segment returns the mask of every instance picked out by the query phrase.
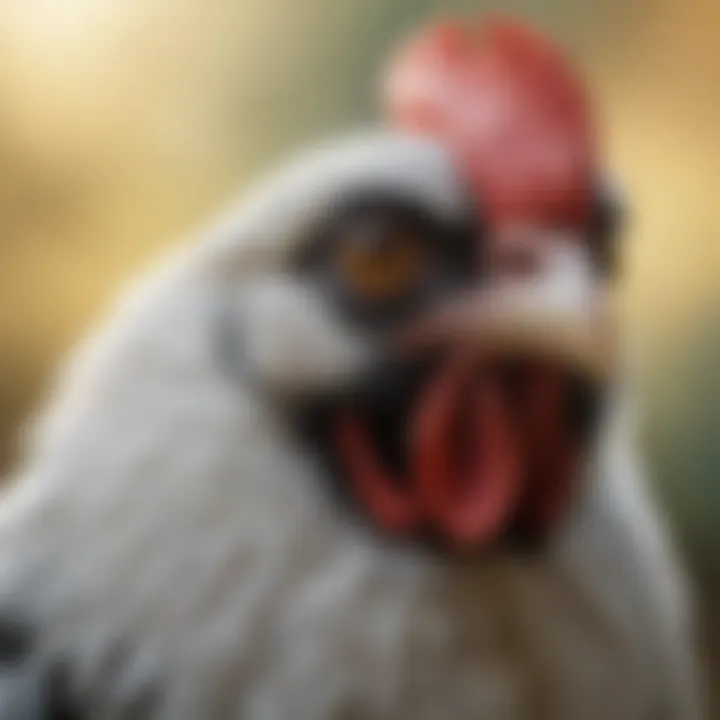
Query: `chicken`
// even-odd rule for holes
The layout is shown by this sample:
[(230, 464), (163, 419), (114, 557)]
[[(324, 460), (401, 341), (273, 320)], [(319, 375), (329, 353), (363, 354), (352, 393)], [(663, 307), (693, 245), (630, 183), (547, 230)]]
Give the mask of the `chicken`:
[(0, 716), (5, 720), (211, 720), (466, 720), (696, 720), (701, 712), (684, 580), (634, 450), (629, 405), (609, 303), (616, 219), (580, 82), (552, 44), (516, 23), (496, 18), (477, 26), (431, 26), (403, 48), (390, 73), (388, 127), (324, 144), (299, 158), (243, 199), (196, 241), (185, 244), (121, 297), (110, 318), (71, 354), (0, 504)]

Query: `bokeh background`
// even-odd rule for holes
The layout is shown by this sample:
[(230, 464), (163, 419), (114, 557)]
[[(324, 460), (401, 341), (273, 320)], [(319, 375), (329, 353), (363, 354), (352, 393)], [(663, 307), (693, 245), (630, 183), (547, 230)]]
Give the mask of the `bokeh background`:
[(637, 351), (643, 434), (656, 486), (674, 525), (705, 603), (708, 640), (713, 639), (713, 609), (720, 598), (720, 179), (720, 2), (716, 0), (517, 0), (492, 4), (481, 0), (126, 0), (0, 0), (0, 464), (11, 464), (17, 428), (49, 383), (54, 365), (92, 318), (99, 315), (124, 279), (180, 236), (191, 232), (257, 175), (306, 143), (377, 119), (377, 78), (390, 46), (416, 22), (430, 15), (491, 9), (512, 10), (538, 22), (567, 45), (588, 73), (604, 116), (609, 161), (624, 180), (634, 207), (626, 243), (622, 297), (627, 329)]

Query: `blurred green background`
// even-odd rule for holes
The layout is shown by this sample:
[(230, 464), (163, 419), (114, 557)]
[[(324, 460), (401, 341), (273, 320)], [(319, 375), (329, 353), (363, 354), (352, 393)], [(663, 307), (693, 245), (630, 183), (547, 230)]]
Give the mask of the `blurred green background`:
[(417, 0), (1, 0), (0, 13), (0, 461), (11, 462), (17, 427), (49, 382), (52, 367), (92, 317), (98, 316), (123, 280), (181, 234), (191, 232), (240, 188), (302, 144), (377, 118), (376, 82), (389, 47), (416, 22), (434, 14), (500, 9), (521, 13), (552, 32), (571, 49), (590, 77), (604, 115), (609, 159), (627, 185), (634, 212), (625, 250), (626, 272), (621, 293), (628, 334), (636, 345), (645, 442), (657, 484), (711, 611), (720, 587), (720, 358), (720, 4), (717, 0), (517, 0), (505, 2)]

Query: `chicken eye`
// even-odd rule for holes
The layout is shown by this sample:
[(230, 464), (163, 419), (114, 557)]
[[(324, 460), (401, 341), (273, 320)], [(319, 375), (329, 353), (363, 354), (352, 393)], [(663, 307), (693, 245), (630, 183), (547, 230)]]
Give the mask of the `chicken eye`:
[(422, 286), (428, 275), (430, 267), (429, 249), (423, 237), (411, 228), (390, 226), (382, 223), (360, 223), (346, 230), (337, 242), (334, 261), (335, 271), (347, 292), (360, 301), (374, 305), (387, 303), (406, 297)]

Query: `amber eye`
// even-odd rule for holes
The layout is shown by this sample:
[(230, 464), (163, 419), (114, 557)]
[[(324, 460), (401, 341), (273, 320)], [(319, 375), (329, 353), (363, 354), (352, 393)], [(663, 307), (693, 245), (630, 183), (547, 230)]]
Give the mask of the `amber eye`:
[(413, 228), (368, 222), (359, 224), (347, 229), (337, 241), (335, 257), (336, 271), (348, 291), (360, 300), (374, 304), (389, 302), (408, 295), (421, 286), (429, 270), (430, 261), (427, 243)]

